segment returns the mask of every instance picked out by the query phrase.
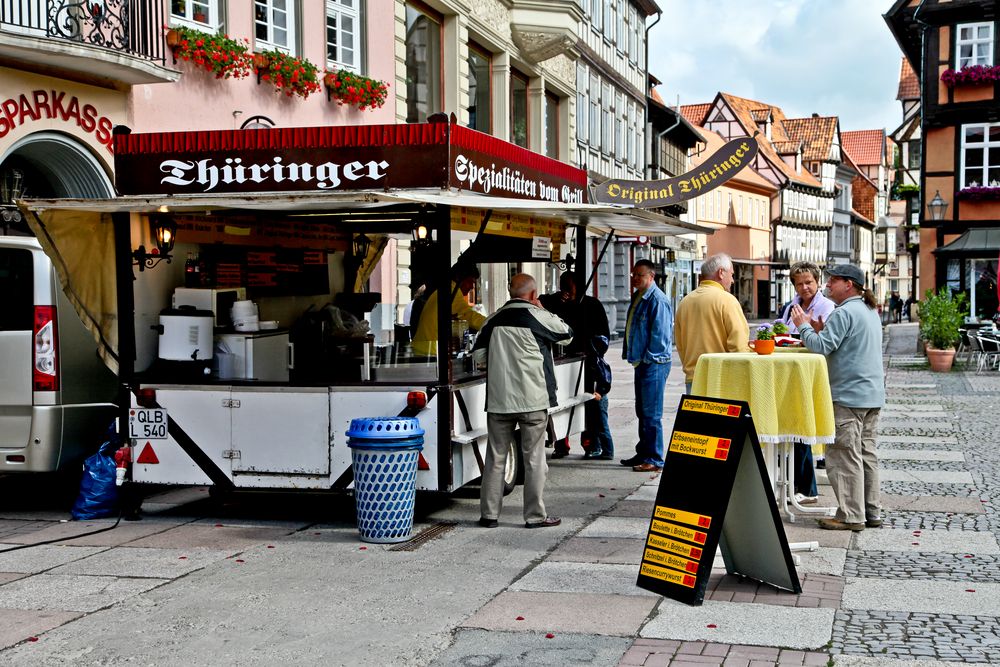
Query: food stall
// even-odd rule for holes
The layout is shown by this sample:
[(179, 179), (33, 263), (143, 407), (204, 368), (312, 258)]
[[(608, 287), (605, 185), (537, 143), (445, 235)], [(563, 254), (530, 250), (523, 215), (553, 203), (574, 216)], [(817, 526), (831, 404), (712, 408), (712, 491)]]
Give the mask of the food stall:
[[(468, 337), (455, 334), (447, 298), (437, 300), (437, 354), (415, 356), (402, 338), (387, 340), (366, 330), (383, 296), (365, 289), (380, 262), (406, 264), (393, 241), (410, 241), (410, 254), (437, 289), (448, 290), (449, 269), (456, 261), (509, 264), (557, 259), (568, 226), (577, 226), (576, 245), (585, 250), (585, 234), (667, 234), (705, 230), (627, 207), (588, 204), (586, 172), (467, 128), (445, 122), (425, 124), (132, 134), (121, 128), (114, 135), (118, 198), (103, 200), (29, 200), (20, 203), (47, 254), (52, 257), (66, 293), (101, 347), (101, 356), (121, 381), (120, 428), (133, 445), (131, 480), (142, 483), (215, 485), (220, 488), (348, 488), (353, 481), (345, 431), (354, 417), (392, 415), (417, 416), (425, 432), (416, 488), (449, 493), (481, 477), (486, 435), (485, 374), (468, 363)], [(557, 356), (558, 406), (550, 409), (552, 437), (569, 437), (583, 427), (582, 357)], [(514, 455), (507, 471), (508, 490), (521, 476), (520, 455)]]

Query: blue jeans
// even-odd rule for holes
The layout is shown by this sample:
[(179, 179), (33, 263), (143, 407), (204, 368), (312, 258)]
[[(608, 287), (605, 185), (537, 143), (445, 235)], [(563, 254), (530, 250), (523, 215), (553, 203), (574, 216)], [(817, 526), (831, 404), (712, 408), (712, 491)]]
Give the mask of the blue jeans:
[(794, 491), (810, 497), (818, 496), (812, 451), (811, 447), (802, 443), (794, 443), (793, 456), (793, 462), (795, 473), (795, 487)]
[(635, 367), (634, 379), (635, 391), (635, 408), (638, 419), (638, 429), (639, 441), (636, 447), (636, 455), (642, 462), (662, 466), (664, 448), (662, 419), (665, 383), (671, 367), (671, 362), (665, 363), (641, 363)]
[(593, 400), (584, 403), (586, 428), (591, 438), (590, 453), (595, 455), (599, 454), (606, 457), (612, 457), (614, 453), (614, 447), (608, 419), (608, 396), (603, 394), (599, 401)]

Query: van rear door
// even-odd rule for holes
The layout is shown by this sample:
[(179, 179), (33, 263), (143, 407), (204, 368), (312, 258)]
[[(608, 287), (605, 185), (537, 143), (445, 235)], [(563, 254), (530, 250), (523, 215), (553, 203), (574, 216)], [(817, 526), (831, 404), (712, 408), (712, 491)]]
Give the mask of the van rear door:
[(32, 424), (32, 346), (34, 307), (34, 259), (32, 249), (0, 246), (0, 315), (0, 448), (22, 448), (27, 446)]

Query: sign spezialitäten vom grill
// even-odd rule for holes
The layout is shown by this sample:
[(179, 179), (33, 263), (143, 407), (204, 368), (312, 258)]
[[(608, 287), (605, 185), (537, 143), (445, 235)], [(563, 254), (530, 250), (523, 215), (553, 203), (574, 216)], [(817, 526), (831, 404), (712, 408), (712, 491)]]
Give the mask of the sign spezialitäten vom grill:
[(596, 186), (594, 198), (597, 203), (629, 205), (639, 208), (656, 208), (692, 199), (719, 187), (752, 162), (758, 151), (758, 143), (754, 137), (741, 137), (727, 143), (697, 168), (680, 176), (668, 179), (649, 181), (611, 179)]

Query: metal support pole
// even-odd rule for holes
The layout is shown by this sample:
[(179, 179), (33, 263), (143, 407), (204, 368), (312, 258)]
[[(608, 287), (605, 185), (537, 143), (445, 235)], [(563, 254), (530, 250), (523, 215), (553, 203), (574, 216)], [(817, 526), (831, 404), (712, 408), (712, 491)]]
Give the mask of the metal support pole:
[(118, 395), (119, 417), (118, 430), (123, 442), (128, 442), (128, 421), (135, 370), (134, 279), (132, 268), (131, 229), (130, 216), (128, 212), (111, 213), (114, 233), (114, 268), (116, 279), (116, 293), (118, 340)]

